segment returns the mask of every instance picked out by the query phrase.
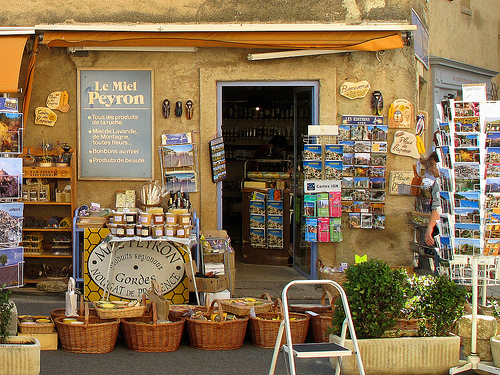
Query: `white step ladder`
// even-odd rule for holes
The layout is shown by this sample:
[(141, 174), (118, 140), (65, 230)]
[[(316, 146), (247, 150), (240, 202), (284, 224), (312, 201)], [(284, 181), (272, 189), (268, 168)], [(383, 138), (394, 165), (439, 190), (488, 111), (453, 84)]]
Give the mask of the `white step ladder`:
[[(342, 357), (355, 355), (360, 375), (365, 375), (364, 369), (358, 345), (351, 314), (346, 295), (342, 287), (337, 283), (331, 280), (295, 280), (288, 283), (284, 288), (282, 294), (282, 299), (284, 314), (284, 319), (280, 325), (270, 368), (269, 375), (274, 375), (278, 356), (283, 335), (285, 333), (286, 339), (286, 343), (282, 348), (286, 357), (288, 353), (288, 361), (291, 375), (296, 375), (295, 362), (295, 357), (300, 358), (322, 358), (333, 357), (337, 358), (337, 363), (335, 375), (341, 374), (341, 361)], [(339, 344), (331, 343), (309, 343), (292, 345), (288, 304), (288, 289), (294, 285), (305, 285), (303, 284), (311, 285), (326, 284), (335, 287), (339, 292), (343, 306), (346, 318), (342, 326), (341, 339)], [(343, 346), (347, 332), (347, 327), (353, 344), (353, 351)]]

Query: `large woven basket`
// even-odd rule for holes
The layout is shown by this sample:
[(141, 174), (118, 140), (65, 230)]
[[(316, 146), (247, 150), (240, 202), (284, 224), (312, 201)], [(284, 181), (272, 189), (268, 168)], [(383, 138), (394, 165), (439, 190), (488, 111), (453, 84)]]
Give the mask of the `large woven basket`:
[(185, 319), (177, 317), (169, 316), (169, 322), (163, 323), (158, 323), (156, 304), (153, 302), (151, 305), (152, 315), (133, 318), (122, 319), (122, 325), (127, 347), (132, 350), (142, 352), (169, 352), (177, 350), (180, 344), (183, 332)]
[[(319, 314), (328, 312), (332, 310), (332, 307), (335, 301), (338, 296), (333, 297), (329, 291), (324, 291), (322, 295), (320, 300), (320, 304), (289, 304), (289, 311), (294, 312), (305, 313), (309, 311)], [(328, 298), (328, 304), (326, 303)]]
[(219, 322), (208, 321), (186, 318), (191, 346), (198, 349), (211, 350), (231, 350), (240, 348), (243, 344), (249, 317), (238, 317), (234, 320), (226, 320), (221, 304), (218, 300), (214, 300), (211, 305), (208, 313), (203, 313), (204, 316), (208, 318), (214, 313), (214, 307), (216, 303), (218, 307), (218, 311), (221, 321)]
[(332, 326), (332, 315), (334, 311), (335, 307), (334, 302), (337, 297), (333, 297), (329, 291), (326, 291), (322, 297), (322, 302), (326, 293), (329, 301), (328, 309), (324, 310), (325, 309), (311, 310), (318, 315), (312, 315), (310, 323), (312, 332), (313, 334), (314, 342), (329, 342), (329, 336), (327, 328)]
[(117, 339), (120, 323), (120, 319), (110, 320), (104, 320), (97, 317), (91, 317), (89, 314), (88, 304), (85, 304), (85, 317), (80, 316), (76, 318), (85, 324), (79, 325), (61, 322), (65, 317), (57, 317), (55, 320), (59, 338), (63, 350), (74, 353), (107, 353), (113, 350)]
[[(276, 311), (257, 314), (255, 318), (250, 315), (250, 328), (253, 344), (256, 346), (267, 348), (273, 348), (276, 342), (280, 324), (284, 317), (282, 305), (280, 299), (277, 299), (275, 306)], [(304, 343), (307, 335), (309, 325), (310, 315), (299, 313), (289, 313), (291, 335), (293, 344)], [(285, 335), (283, 335), (282, 344), (286, 343)]]
[(251, 298), (256, 301), (251, 305), (240, 305), (237, 301), (241, 299), (224, 299), (220, 300), (220, 303), (225, 312), (232, 313), (239, 316), (245, 316), (249, 315), (251, 309), (253, 308), (256, 314), (270, 311), (273, 305), (273, 301), (268, 293), (264, 293), (260, 298)]

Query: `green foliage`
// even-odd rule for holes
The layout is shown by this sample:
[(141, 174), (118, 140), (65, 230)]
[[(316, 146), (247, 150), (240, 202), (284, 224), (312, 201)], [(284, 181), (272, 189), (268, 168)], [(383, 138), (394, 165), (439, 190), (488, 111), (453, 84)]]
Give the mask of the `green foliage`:
[[(384, 261), (372, 260), (348, 267), (346, 271), (346, 281), (343, 286), (347, 296), (356, 332), (357, 338), (378, 338), (388, 329), (394, 326), (395, 320), (399, 318), (406, 301), (405, 290), (408, 289), (405, 271), (393, 270)], [(342, 324), (345, 318), (340, 299), (336, 299), (339, 306), (334, 310), (331, 333), (340, 334)]]
[(421, 328), (420, 333), (425, 336), (443, 336), (450, 332), (457, 321), (464, 313), (466, 299), (468, 294), (465, 288), (459, 286), (452, 281), (447, 276), (443, 275), (438, 277), (429, 278), (423, 282), (425, 287), (421, 289), (420, 302), (424, 323)]
[[(462, 315), (464, 311), (467, 295), (465, 288), (459, 286), (445, 276), (422, 276), (409, 278), (404, 270), (392, 270), (386, 263), (379, 260), (370, 261), (348, 267), (346, 271), (346, 281), (343, 286), (347, 296), (356, 333), (358, 338), (380, 338), (385, 331), (394, 327), (397, 319), (402, 318), (413, 319), (421, 319), (419, 334), (423, 336), (443, 336), (449, 333), (456, 322)], [(345, 315), (339, 298), (336, 302), (337, 306), (333, 314), (332, 325), (328, 333), (340, 334)]]
[(11, 318), (11, 311), (14, 305), (9, 301), (10, 293), (11, 295), (11, 290), (5, 288), (6, 284), (3, 284), (0, 289), (0, 343), (5, 343), (8, 335), (8, 332), (7, 328), (10, 322)]
[(0, 263), (3, 267), (8, 262), (8, 258), (6, 254), (1, 254), (0, 257)]

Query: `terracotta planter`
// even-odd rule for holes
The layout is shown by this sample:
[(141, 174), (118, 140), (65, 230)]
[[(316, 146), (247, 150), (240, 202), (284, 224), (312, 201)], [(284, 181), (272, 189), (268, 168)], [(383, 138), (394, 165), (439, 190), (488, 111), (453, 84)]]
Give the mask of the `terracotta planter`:
[[(366, 375), (444, 375), (449, 373), (449, 369), (459, 365), (460, 351), (460, 340), (458, 336), (453, 335), (446, 337), (411, 337), (364, 339), (357, 339)], [(355, 356), (343, 358), (342, 365), (342, 375), (359, 374)], [(330, 342), (339, 343), (340, 336), (330, 335)], [(347, 348), (353, 349), (352, 340), (346, 340), (345, 344)], [(336, 360), (332, 358), (332, 364), (336, 367)]]
[(40, 375), (40, 343), (36, 338), (19, 336), (9, 336), (7, 344), (0, 344), (0, 375)]

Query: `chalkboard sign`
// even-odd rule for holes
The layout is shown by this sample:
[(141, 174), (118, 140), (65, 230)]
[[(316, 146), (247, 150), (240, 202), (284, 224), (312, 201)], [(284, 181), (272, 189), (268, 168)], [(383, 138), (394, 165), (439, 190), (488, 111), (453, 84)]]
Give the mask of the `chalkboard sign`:
[(78, 170), (80, 179), (126, 179), (145, 180), (152, 179), (153, 173), (153, 125), (152, 70), (106, 70), (78, 69), (79, 145), (79, 159)]

